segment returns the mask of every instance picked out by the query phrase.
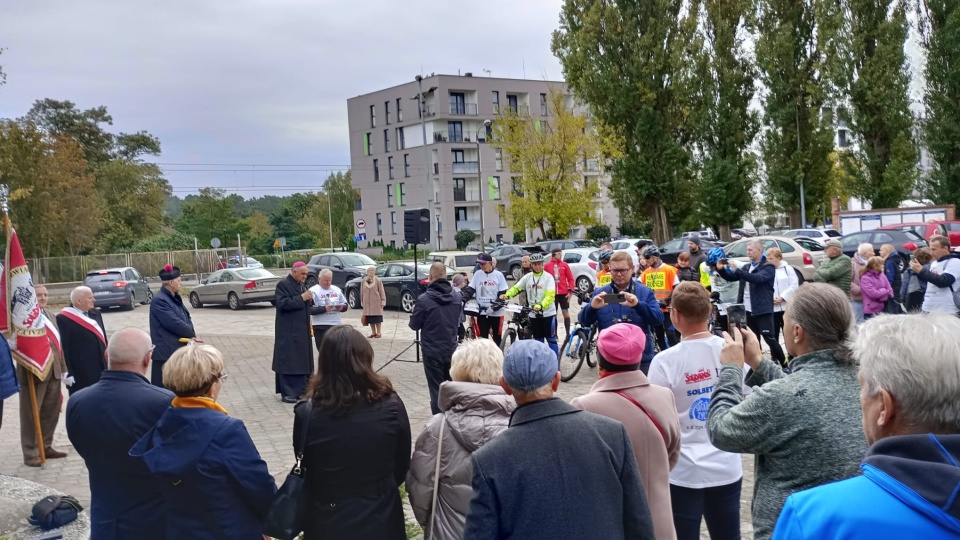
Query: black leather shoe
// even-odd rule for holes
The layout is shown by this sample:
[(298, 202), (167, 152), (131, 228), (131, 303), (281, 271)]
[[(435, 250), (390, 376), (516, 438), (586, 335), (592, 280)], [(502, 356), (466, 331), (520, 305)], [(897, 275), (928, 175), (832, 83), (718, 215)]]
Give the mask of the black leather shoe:
[(281, 399), (282, 403), (294, 404), (298, 402), (298, 398), (286, 396)]

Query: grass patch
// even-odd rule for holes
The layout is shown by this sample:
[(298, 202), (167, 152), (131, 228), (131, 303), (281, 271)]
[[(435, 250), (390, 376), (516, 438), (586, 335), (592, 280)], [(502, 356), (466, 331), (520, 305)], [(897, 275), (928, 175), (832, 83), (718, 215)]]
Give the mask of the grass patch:
[(408, 496), (404, 484), (399, 485), (400, 496), (404, 506), (404, 515), (406, 538), (409, 540), (417, 539), (423, 537), (423, 530), (417, 522), (412, 513), (412, 509), (409, 509)]

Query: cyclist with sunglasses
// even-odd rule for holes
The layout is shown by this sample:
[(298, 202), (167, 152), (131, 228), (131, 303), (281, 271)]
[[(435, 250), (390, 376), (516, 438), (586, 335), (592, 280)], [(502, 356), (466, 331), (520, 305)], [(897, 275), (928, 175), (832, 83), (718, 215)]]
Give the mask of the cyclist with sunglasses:
[(530, 257), (532, 272), (525, 275), (512, 287), (499, 297), (505, 300), (516, 296), (521, 292), (525, 292), (528, 307), (534, 310), (535, 316), (530, 318), (532, 338), (543, 343), (544, 339), (553, 351), (558, 354), (558, 348), (553, 331), (557, 310), (554, 300), (556, 295), (556, 285), (553, 276), (544, 271), (544, 255), (540, 253), (532, 253)]

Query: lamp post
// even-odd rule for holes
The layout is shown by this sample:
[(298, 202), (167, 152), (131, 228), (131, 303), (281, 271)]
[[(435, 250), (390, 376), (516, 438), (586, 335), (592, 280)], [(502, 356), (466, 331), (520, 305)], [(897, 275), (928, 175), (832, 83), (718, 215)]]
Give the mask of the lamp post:
[[(484, 229), (484, 222), (483, 189), (486, 185), (486, 182), (483, 176), (482, 171), (481, 149), (479, 137), (479, 131), (476, 137), (477, 154), (479, 185), (479, 195), (478, 199), (480, 203), (480, 241), (481, 252), (486, 252)], [(484, 131), (492, 124), (491, 120), (487, 119), (483, 121)]]

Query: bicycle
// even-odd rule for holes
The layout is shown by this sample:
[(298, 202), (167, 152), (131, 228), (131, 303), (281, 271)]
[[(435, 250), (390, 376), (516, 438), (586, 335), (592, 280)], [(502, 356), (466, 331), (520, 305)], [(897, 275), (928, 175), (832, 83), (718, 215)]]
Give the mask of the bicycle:
[(710, 297), (711, 305), (711, 309), (710, 316), (708, 320), (708, 330), (711, 334), (722, 337), (725, 330), (727, 329), (720, 326), (721, 317), (718, 304), (720, 297), (719, 292), (712, 292)]
[[(584, 327), (578, 321), (570, 333), (566, 337), (559, 350), (558, 359), (558, 368), (561, 373), (561, 380), (568, 383), (579, 371), (585, 360), (589, 367), (595, 367), (597, 364), (595, 359), (591, 359), (591, 355), (596, 349), (596, 339), (599, 333), (596, 324)], [(580, 304), (589, 303), (591, 298), (589, 293), (575, 292)]]
[(511, 319), (507, 321), (505, 329), (501, 339), (501, 349), (505, 355), (510, 346), (519, 339), (527, 339), (531, 336), (530, 325), (530, 316), (537, 316), (532, 308), (521, 306), (517, 304), (506, 304), (503, 300), (491, 305), (491, 309), (498, 310), (505, 305), (507, 311), (515, 314)]

